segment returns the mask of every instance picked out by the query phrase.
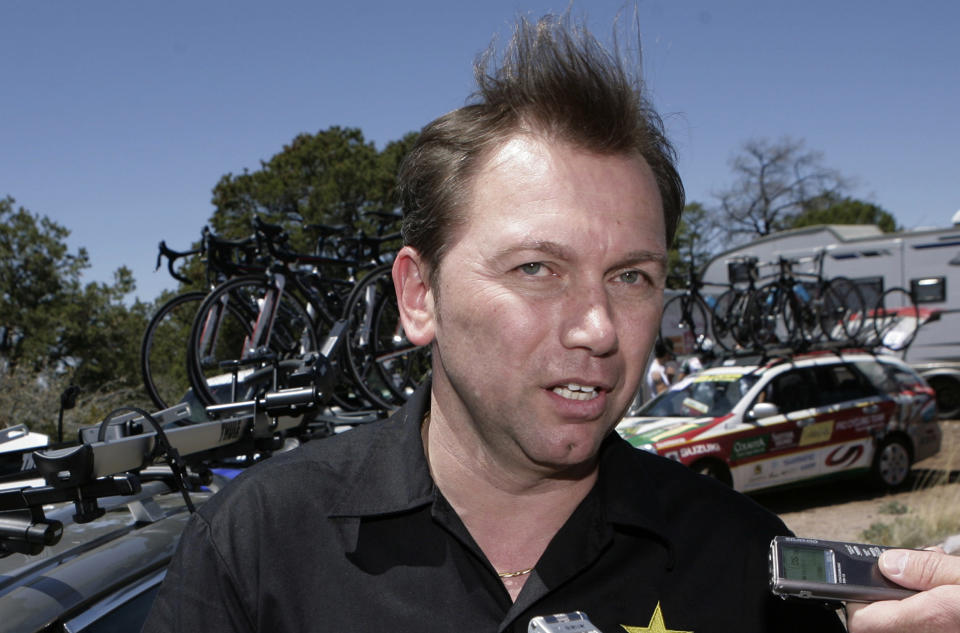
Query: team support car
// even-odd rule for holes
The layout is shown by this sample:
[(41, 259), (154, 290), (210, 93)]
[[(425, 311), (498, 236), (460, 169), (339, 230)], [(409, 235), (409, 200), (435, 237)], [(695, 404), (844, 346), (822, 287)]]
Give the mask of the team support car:
[(7, 471), (0, 474), (0, 633), (110, 633), (140, 630), (163, 579), (189, 515), (242, 468), (324, 434), (326, 409), (320, 408), (325, 396), (315, 384), (302, 387), (277, 389), (250, 400), (206, 407), (203, 421), (196, 420), (185, 402), (152, 414), (135, 407), (123, 407), (109, 414), (99, 425), (81, 428), (76, 440), (45, 446), (46, 441), (33, 441), (23, 426), (0, 435), (0, 463)]
[(890, 356), (859, 353), (819, 352), (762, 362), (743, 360), (729, 361), (683, 379), (619, 423), (616, 430), (635, 447), (670, 458), (746, 492), (844, 474), (871, 473), (882, 486), (897, 487), (907, 479), (912, 464), (940, 451), (941, 437), (934, 392), (921, 376), (904, 363)]
[[(63, 522), (63, 532), (57, 543), (37, 552), (11, 553), (0, 559), (0, 633), (114, 633), (139, 631), (158, 591), (189, 515), (183, 499), (170, 486), (166, 475), (157, 472), (157, 480), (145, 482), (138, 494), (101, 500), (103, 515), (88, 523), (79, 523), (72, 519), (75, 510), (72, 504), (56, 504), (47, 509), (46, 517)], [(191, 493), (192, 503), (199, 505), (209, 498), (211, 491)]]

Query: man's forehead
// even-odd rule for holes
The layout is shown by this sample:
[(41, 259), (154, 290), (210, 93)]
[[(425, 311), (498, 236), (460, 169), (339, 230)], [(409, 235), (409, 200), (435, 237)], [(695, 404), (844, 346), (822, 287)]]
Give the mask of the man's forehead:
[[(614, 239), (609, 227), (617, 227), (617, 252), (644, 251), (636, 259), (653, 262), (665, 257), (664, 229), (656, 229), (663, 224), (663, 211), (659, 190), (650, 168), (641, 157), (630, 154), (598, 154), (534, 132), (515, 134), (496, 148), (480, 163), (458, 212), (458, 220), (449, 244), (454, 245), (471, 232), (497, 250), (537, 250), (566, 257), (562, 249), (571, 247), (574, 236), (564, 229), (571, 221), (580, 223), (577, 233), (582, 238), (592, 234), (598, 243)], [(582, 251), (584, 243), (580, 240), (576, 250)]]
[(639, 152), (603, 152), (595, 151), (535, 129), (523, 129), (513, 134), (500, 143), (490, 148), (478, 163), (476, 174), (481, 180), (484, 175), (503, 169), (514, 172), (521, 168), (531, 173), (544, 174), (552, 168), (557, 168), (562, 157), (576, 155), (604, 159), (616, 158), (634, 162), (638, 171), (650, 171), (649, 164)]

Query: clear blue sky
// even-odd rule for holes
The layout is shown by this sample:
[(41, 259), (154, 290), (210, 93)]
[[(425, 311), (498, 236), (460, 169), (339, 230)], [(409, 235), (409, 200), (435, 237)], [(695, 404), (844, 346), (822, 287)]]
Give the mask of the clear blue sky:
[[(71, 229), (70, 246), (87, 248), (93, 263), (84, 280), (107, 281), (121, 264), (133, 269), (140, 297), (148, 300), (173, 283), (164, 272), (152, 272), (158, 241), (186, 249), (211, 215), (211, 190), (222, 174), (256, 168), (300, 132), (316, 132), (334, 125), (358, 127), (380, 147), (462, 103), (472, 89), (471, 62), (496, 33), (504, 39), (515, 16), (565, 10), (567, 3), (536, 0), (437, 0), (321, 2), (221, 0), (146, 2), (111, 0), (0, 0), (0, 194)], [(960, 206), (960, 45), (960, 3), (951, 1), (639, 1), (646, 83), (677, 147), (689, 200), (711, 204), (712, 194), (732, 182), (727, 160), (746, 139), (791, 136), (824, 153), (824, 162), (855, 181), (854, 196), (882, 205), (907, 227), (947, 225)], [(597, 0), (574, 3), (573, 14), (586, 15), (594, 33), (608, 40), (615, 14), (623, 7), (629, 20), (633, 10), (623, 1)]]

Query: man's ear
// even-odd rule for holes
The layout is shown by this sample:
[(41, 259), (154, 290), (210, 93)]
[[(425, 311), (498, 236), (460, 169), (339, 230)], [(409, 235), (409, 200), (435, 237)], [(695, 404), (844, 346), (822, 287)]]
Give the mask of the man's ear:
[(414, 344), (420, 346), (430, 344), (433, 340), (435, 332), (435, 315), (434, 296), (429, 286), (428, 267), (417, 250), (409, 246), (404, 246), (398, 253), (393, 264), (392, 275), (397, 297), (400, 316), (406, 337)]

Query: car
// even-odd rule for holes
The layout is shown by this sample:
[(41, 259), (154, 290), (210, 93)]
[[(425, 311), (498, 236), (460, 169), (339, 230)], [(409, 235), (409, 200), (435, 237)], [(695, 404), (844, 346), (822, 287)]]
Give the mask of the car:
[[(15, 552), (0, 559), (0, 633), (29, 633), (78, 632), (91, 633), (139, 631), (145, 620), (189, 516), (184, 500), (171, 486), (169, 469), (164, 474), (161, 467), (154, 481), (145, 481), (140, 492), (128, 497), (117, 497), (99, 501), (104, 514), (87, 523), (78, 523), (71, 518), (75, 510), (71, 503), (59, 503), (45, 509), (46, 518), (63, 522), (63, 531), (58, 542), (37, 553)], [(191, 493), (192, 502), (199, 507), (211, 494), (211, 490)], [(151, 476), (144, 470), (142, 477)]]
[(768, 359), (760, 357), (734, 357), (685, 378), (623, 419), (615, 429), (633, 446), (681, 462), (696, 471), (715, 478), (745, 493), (781, 486), (803, 484), (828, 477), (857, 474), (870, 475), (881, 486), (894, 489), (907, 481), (912, 464), (939, 452), (942, 436), (938, 421), (934, 391), (918, 373), (892, 355), (855, 351), (819, 351)]
[(241, 469), (306, 441), (325, 436), (329, 421), (324, 420), (323, 393), (316, 385), (270, 391), (255, 399), (206, 407), (202, 416), (194, 415), (186, 402), (152, 414), (130, 406), (113, 412), (99, 425), (81, 428), (76, 441), (53, 445), (20, 427), (0, 433), (0, 463), (7, 471), (0, 474), (0, 633), (100, 633), (141, 630), (191, 512), (201, 505)]

